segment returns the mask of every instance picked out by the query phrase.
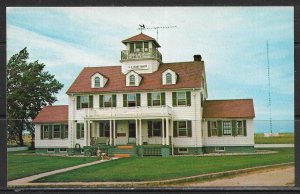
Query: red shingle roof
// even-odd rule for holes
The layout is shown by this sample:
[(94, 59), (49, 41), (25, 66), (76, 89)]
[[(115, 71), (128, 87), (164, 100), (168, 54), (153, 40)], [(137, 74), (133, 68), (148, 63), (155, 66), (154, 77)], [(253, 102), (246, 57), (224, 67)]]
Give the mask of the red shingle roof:
[(42, 109), (33, 121), (35, 123), (67, 123), (68, 121), (68, 105), (60, 105), (56, 106), (47, 106)]
[[(126, 76), (121, 71), (121, 66), (92, 67), (85, 67), (80, 73), (68, 90), (66, 94), (73, 93), (87, 93), (110, 92), (135, 91), (148, 90), (154, 90), (158, 89), (164, 90), (168, 89), (191, 88), (201, 88), (202, 74), (204, 70), (204, 64), (198, 61), (192, 62), (170, 63), (161, 64), (156, 72), (148, 74), (140, 74), (142, 78), (141, 82), (139, 86), (126, 86)], [(162, 74), (166, 69), (170, 69), (177, 73), (177, 83), (174, 85), (162, 85)], [(105, 87), (101, 88), (91, 88), (91, 76), (98, 72), (108, 78), (108, 82), (106, 83)]]
[(207, 100), (204, 102), (203, 113), (203, 118), (253, 118), (255, 117), (253, 101), (252, 99), (237, 99), (235, 100)]
[(124, 42), (124, 44), (128, 42), (141, 41), (154, 41), (157, 46), (160, 47), (160, 46), (157, 41), (153, 38), (149, 36), (142, 33), (139, 34), (129, 38), (122, 41), (123, 44)]

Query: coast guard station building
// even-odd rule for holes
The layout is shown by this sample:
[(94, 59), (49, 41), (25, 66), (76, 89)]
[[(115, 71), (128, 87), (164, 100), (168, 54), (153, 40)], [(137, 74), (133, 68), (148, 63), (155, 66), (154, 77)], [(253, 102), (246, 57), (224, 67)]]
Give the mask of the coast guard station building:
[(122, 41), (127, 48), (120, 53), (120, 66), (84, 67), (67, 91), (68, 99), (68, 105), (58, 106), (47, 106), (43, 108), (34, 120), (35, 128), (35, 145), (37, 153), (66, 153), (71, 154), (79, 150), (79, 154), (91, 155), (91, 148), (99, 148), (106, 151), (111, 156), (123, 157), (134, 156), (149, 156), (156, 155), (163, 156), (189, 154), (194, 155), (216, 152), (254, 152), (254, 142), (253, 121), (254, 115), (253, 99), (208, 100), (208, 90), (206, 80), (205, 64), (200, 55), (194, 55), (193, 61), (183, 62), (164, 63), (159, 49), (160, 45), (155, 39), (142, 33)]

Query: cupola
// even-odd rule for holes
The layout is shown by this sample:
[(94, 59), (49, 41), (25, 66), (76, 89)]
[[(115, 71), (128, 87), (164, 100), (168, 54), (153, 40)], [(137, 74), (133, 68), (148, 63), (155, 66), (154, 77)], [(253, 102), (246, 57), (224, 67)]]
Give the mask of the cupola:
[(140, 34), (124, 40), (121, 42), (126, 46), (126, 50), (121, 51), (121, 58), (120, 62), (122, 63), (122, 73), (126, 74), (127, 73), (132, 70), (138, 73), (152, 73), (156, 71), (157, 71), (159, 64), (162, 63), (162, 56), (158, 49), (160, 46), (158, 42), (153, 38), (145, 34), (141, 33)]

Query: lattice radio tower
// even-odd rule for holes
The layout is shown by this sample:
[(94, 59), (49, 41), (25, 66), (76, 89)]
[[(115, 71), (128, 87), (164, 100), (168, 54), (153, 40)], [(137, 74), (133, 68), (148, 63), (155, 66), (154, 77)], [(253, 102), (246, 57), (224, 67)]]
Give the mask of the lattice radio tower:
[(267, 48), (267, 69), (268, 85), (268, 97), (269, 113), (269, 117), (270, 131), (272, 135), (272, 117), (271, 102), (271, 92), (270, 77), (270, 71), (269, 56), (269, 46), (268, 39), (266, 44)]

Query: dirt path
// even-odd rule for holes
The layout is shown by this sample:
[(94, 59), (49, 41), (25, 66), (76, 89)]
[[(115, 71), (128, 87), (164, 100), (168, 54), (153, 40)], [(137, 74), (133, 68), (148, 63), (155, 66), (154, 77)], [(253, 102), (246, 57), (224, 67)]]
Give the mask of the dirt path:
[(293, 186), (294, 182), (294, 166), (280, 166), (282, 167), (278, 167), (272, 168), (259, 170), (241, 174), (234, 176), (231, 177), (221, 178), (214, 180), (202, 182), (193, 182), (177, 185), (175, 186), (184, 187), (186, 186), (191, 187), (225, 187), (248, 186)]

